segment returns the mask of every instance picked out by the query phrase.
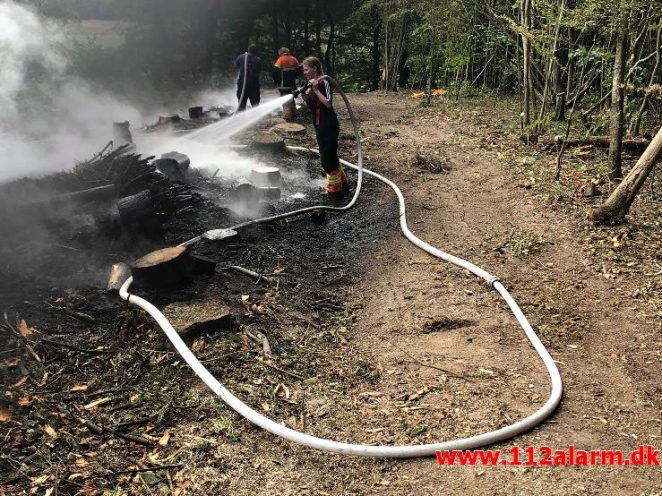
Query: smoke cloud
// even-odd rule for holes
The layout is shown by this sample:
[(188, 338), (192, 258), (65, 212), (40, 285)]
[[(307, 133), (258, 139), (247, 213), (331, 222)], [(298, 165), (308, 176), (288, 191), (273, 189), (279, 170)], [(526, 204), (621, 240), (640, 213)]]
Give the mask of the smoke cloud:
[(9, 1), (0, 2), (0, 50), (2, 54), (0, 76), (0, 105), (4, 112), (0, 125), (0, 155), (4, 159), (0, 168), (0, 183), (19, 177), (42, 175), (73, 167), (76, 162), (90, 157), (112, 139), (112, 122), (129, 120), (133, 126), (142, 124), (139, 111), (122, 99), (100, 90), (89, 83), (67, 72), (69, 67), (66, 55), (66, 39), (61, 25), (41, 17), (33, 10)]

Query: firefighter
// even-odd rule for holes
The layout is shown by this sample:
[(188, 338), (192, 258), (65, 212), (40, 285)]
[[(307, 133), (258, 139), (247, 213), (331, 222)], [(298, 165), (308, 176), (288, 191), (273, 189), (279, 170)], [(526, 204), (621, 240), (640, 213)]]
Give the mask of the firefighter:
[[(291, 94), (296, 87), (296, 78), (301, 74), (301, 67), (297, 58), (291, 55), (288, 48), (284, 47), (279, 50), (279, 56), (274, 65), (273, 71), (274, 81), (281, 96)], [(283, 105), (283, 117), (288, 120), (294, 118), (296, 114), (296, 107), (293, 99)]]
[(311, 111), (317, 139), (321, 164), (326, 174), (326, 192), (332, 195), (337, 195), (349, 189), (349, 182), (347, 176), (339, 162), (338, 153), (339, 122), (332, 105), (333, 98), (331, 85), (327, 79), (318, 80), (324, 74), (321, 62), (315, 57), (307, 57), (303, 62), (303, 75), (309, 82), (310, 88), (303, 96)]
[(262, 61), (257, 55), (257, 48), (254, 44), (250, 44), (246, 53), (239, 55), (235, 61), (235, 65), (238, 69), (237, 90), (237, 98), (239, 102), (237, 111), (245, 110), (247, 101), (250, 100), (252, 108), (260, 104), (260, 74), (262, 67)]

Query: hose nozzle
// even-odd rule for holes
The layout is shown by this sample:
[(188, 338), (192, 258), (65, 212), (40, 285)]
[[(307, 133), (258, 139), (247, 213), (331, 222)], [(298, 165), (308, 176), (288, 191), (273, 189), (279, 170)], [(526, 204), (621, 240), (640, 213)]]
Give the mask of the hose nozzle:
[(295, 89), (292, 93), (293, 97), (296, 98), (301, 95), (306, 93), (306, 92), (311, 86), (310, 81), (300, 88)]

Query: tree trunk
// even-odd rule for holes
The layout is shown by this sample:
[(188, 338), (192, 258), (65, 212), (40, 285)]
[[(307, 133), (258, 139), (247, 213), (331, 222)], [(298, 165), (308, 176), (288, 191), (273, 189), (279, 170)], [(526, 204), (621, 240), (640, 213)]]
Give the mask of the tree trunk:
[(221, 4), (220, 0), (208, 0), (206, 18), (204, 24), (204, 54), (201, 66), (201, 72), (203, 80), (206, 84), (210, 84), (211, 78), (213, 73), (218, 26), (219, 17), (220, 17)]
[(627, 28), (625, 18), (625, 14), (621, 13), (623, 17), (619, 22), (613, 71), (612, 89), (611, 94), (612, 98), (610, 114), (610, 137), (611, 141), (609, 151), (610, 179), (619, 179), (623, 177), (622, 170), (622, 146), (624, 123), (624, 87), (625, 55), (627, 40)]
[(624, 222), (625, 218), (635, 198), (648, 176), (654, 168), (656, 164), (662, 157), (662, 129), (661, 127), (649, 146), (644, 152), (628, 175), (601, 206), (592, 212), (591, 216), (594, 221), (601, 223), (613, 224)]
[(389, 36), (390, 32), (389, 28), (390, 26), (390, 20), (389, 1), (385, 0), (385, 17), (384, 15), (385, 22), (384, 24), (385, 28), (384, 59), (385, 66), (384, 67), (384, 89), (387, 93), (389, 89), (388, 83), (390, 72), (390, 54), (389, 50), (390, 46), (390, 40)]
[(272, 6), (272, 28), (273, 50), (274, 53), (278, 53), (278, 51), (281, 46), (279, 32), (279, 20), (278, 16), (279, 10), (279, 4), (278, 0), (272, 0), (271, 4)]
[[(661, 50), (662, 21), (662, 17), (659, 17), (655, 47), (656, 58), (655, 56), (655, 63), (650, 75), (649, 86), (651, 86), (655, 81), (656, 75), (660, 65), (662, 55)], [(639, 136), (642, 116), (648, 101), (648, 94), (645, 94), (640, 107), (636, 115), (633, 127), (633, 136)]]
[(379, 13), (376, 6), (374, 4), (371, 10), (371, 18), (373, 22), (372, 43), (372, 64), (370, 88), (373, 91), (378, 90), (379, 86), (380, 56), (380, 44), (381, 22), (379, 17)]
[(304, 24), (304, 56), (308, 56), (310, 53), (310, 41), (309, 36), (310, 38), (309, 25), (310, 18), (309, 5), (309, 0), (303, 0)]
[(389, 89), (397, 90), (398, 73), (400, 68), (400, 63), (402, 56), (402, 52), (404, 48), (404, 43), (407, 27), (407, 15), (405, 14), (401, 22), (397, 45), (392, 55), (391, 63), (389, 65), (391, 69), (389, 74), (388, 85)]
[(330, 76), (334, 75), (334, 70), (332, 63), (332, 56), (334, 48), (335, 26), (333, 18), (327, 4), (325, 2), (325, 14), (327, 18), (329, 25), (329, 35), (325, 55), (325, 63), (326, 71)]
[[(528, 32), (521, 35), (522, 42), (523, 58), (522, 74), (523, 94), (523, 123), (528, 141), (529, 127), (531, 116), (531, 53), (530, 42), (528, 38)], [(520, 7), (520, 19), (522, 25), (527, 32), (529, 27), (530, 7), (530, 0), (522, 0)]]
[[(560, 34), (561, 22), (563, 17), (565, 5), (563, 0), (559, 0), (558, 5), (558, 13), (551, 50), (552, 57), (551, 55), (545, 78), (545, 84), (539, 117), (542, 121), (545, 112), (548, 93), (548, 88), (550, 84), (550, 79), (554, 79), (552, 75), (554, 70), (559, 70), (559, 62), (557, 58), (558, 49)], [(552, 100), (556, 101), (560, 95), (555, 93)], [(556, 85), (552, 83), (551, 85), (555, 92), (557, 90)]]
[(292, 25), (291, 20), (290, 13), (289, 9), (285, 9), (285, 46), (289, 48), (292, 46)]
[(321, 57), (321, 17), (320, 4), (320, 0), (315, 0), (315, 37), (316, 35), (315, 42), (315, 47), (316, 53), (314, 54), (318, 57)]

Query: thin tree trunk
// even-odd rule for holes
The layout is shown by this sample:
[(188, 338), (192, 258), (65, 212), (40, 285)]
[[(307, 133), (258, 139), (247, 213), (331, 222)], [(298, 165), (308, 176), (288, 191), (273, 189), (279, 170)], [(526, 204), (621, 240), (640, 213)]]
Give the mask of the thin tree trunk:
[(316, 57), (321, 57), (321, 17), (320, 4), (320, 0), (315, 0), (315, 33), (316, 39), (315, 37), (316, 45), (315, 43), (316, 53)]
[(398, 43), (396, 48), (392, 55), (393, 55), (392, 59), (389, 84), (389, 89), (397, 90), (397, 84), (400, 62), (402, 55), (402, 51), (404, 47), (404, 41), (406, 33), (407, 21), (406, 13), (402, 18), (398, 39)]
[(332, 55), (334, 49), (335, 27), (334, 21), (330, 11), (327, 4), (325, 4), (325, 12), (329, 25), (329, 36), (326, 49), (325, 56), (325, 62), (326, 70), (329, 75), (333, 76)]
[(204, 53), (201, 70), (203, 79), (206, 84), (209, 84), (213, 73), (218, 26), (221, 8), (221, 0), (208, 0), (207, 10), (205, 22), (205, 33), (204, 38), (205, 42)]
[[(531, 119), (531, 50), (527, 32), (522, 35), (523, 64), (522, 68), (523, 72), (523, 76), (522, 80), (523, 84), (523, 124), (525, 129), (528, 143), (529, 135), (529, 127)], [(520, 17), (521, 23), (525, 30), (528, 31), (529, 26), (530, 6), (530, 0), (522, 0), (520, 7)]]
[(649, 146), (644, 152), (628, 175), (601, 206), (592, 212), (591, 216), (594, 221), (601, 223), (613, 224), (624, 222), (627, 214), (635, 198), (648, 176), (654, 168), (656, 164), (662, 157), (662, 128), (660, 128)]
[(310, 55), (310, 36), (309, 27), (310, 17), (309, 0), (303, 0), (304, 29), (304, 55), (306, 56)]
[(618, 31), (616, 45), (616, 51), (614, 61), (612, 88), (612, 99), (610, 115), (610, 134), (611, 142), (608, 158), (611, 170), (610, 175), (610, 179), (619, 179), (623, 177), (622, 170), (622, 144), (624, 124), (624, 87), (625, 55), (627, 40), (627, 27), (625, 13), (620, 13), (622, 17), (618, 24)]
[[(655, 81), (656, 75), (660, 65), (662, 53), (661, 48), (662, 22), (662, 17), (659, 18), (658, 23), (656, 41), (655, 45), (656, 53), (655, 63), (650, 75), (649, 86), (651, 86)], [(639, 136), (642, 116), (647, 104), (649, 95), (645, 93), (643, 100), (635, 118), (632, 133), (634, 137)]]
[(272, 27), (273, 49), (273, 53), (278, 53), (278, 51), (281, 46), (279, 32), (279, 21), (278, 14), (280, 10), (278, 0), (272, 0), (271, 4), (272, 8)]
[(372, 40), (372, 61), (371, 80), (370, 85), (371, 91), (376, 91), (379, 87), (380, 56), (380, 45), (381, 23), (376, 5), (373, 5), (371, 11), (371, 18), (373, 23)]
[(390, 64), (389, 41), (390, 43), (389, 34), (389, 28), (390, 24), (389, 15), (390, 15), (389, 8), (389, 1), (385, 0), (385, 43), (384, 47), (385, 53), (384, 62), (385, 60), (384, 73), (384, 89), (387, 93), (389, 89), (388, 84), (390, 72), (389, 62)]
[(554, 35), (551, 50), (551, 55), (545, 78), (545, 83), (542, 98), (541, 106), (539, 115), (539, 119), (542, 120), (546, 109), (546, 99), (547, 101), (549, 83), (552, 76), (553, 67), (558, 67), (559, 63), (556, 57), (560, 33), (561, 22), (563, 17), (565, 4), (564, 5), (564, 0), (559, 0), (558, 6), (559, 10), (556, 25), (554, 31)]

